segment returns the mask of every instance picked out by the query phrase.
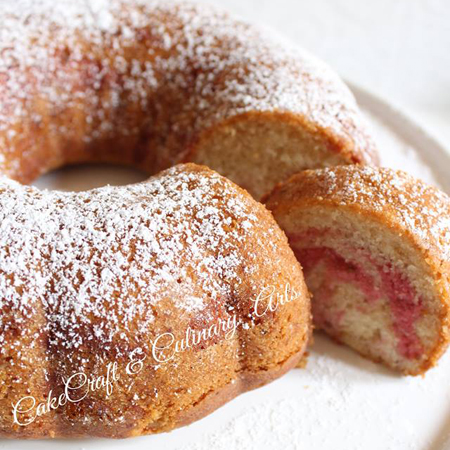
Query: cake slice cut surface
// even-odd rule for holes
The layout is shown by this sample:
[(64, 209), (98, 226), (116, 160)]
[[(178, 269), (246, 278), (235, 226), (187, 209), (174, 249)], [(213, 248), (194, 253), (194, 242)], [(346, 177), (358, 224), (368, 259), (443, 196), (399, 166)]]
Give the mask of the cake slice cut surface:
[(420, 374), (435, 364), (448, 344), (450, 228), (450, 200), (446, 194), (404, 173), (388, 169), (355, 166), (301, 172), (276, 188), (267, 199), (267, 205), (288, 236), (291, 245), (304, 270), (307, 286), (313, 295), (312, 308), (315, 327), (324, 331), (340, 342), (348, 345), (363, 355), (406, 374)]

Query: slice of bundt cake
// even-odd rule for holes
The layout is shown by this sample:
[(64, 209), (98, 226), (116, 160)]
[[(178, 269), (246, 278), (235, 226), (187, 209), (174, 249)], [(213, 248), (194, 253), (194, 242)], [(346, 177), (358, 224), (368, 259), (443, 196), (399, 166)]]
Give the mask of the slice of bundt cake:
[(341, 167), (305, 171), (292, 177), (285, 183), (280, 185), (268, 196), (267, 205), (288, 236), (292, 247), (304, 269), (307, 285), (313, 296), (312, 308), (315, 326), (373, 360), (381, 362), (406, 374), (420, 374), (433, 366), (448, 344), (450, 251), (450, 199), (446, 194), (402, 172), (358, 166)]

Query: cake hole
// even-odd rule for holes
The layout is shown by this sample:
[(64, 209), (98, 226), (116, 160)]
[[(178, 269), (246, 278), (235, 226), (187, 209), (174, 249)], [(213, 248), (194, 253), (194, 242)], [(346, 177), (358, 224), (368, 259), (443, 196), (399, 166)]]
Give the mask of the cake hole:
[(78, 192), (92, 189), (108, 185), (117, 186), (122, 186), (137, 183), (145, 180), (149, 178), (148, 174), (137, 169), (125, 166), (121, 166), (105, 164), (81, 164), (61, 168), (50, 172), (40, 177), (30, 184), (42, 189)]

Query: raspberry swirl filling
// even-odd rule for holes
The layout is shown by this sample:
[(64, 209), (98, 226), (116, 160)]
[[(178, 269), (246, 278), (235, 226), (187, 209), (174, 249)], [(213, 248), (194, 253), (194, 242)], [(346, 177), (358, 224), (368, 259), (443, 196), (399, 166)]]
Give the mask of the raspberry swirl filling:
[(321, 270), (321, 283), (314, 282), (312, 307), (314, 319), (316, 326), (330, 331), (338, 338), (343, 329), (343, 320), (348, 312), (345, 308), (336, 309), (333, 304), (333, 298), (337, 293), (338, 288), (344, 285), (349, 285), (361, 293), (364, 299), (363, 303), (357, 307), (360, 313), (366, 312), (370, 315), (370, 306), (384, 300), (387, 302), (391, 316), (393, 331), (397, 339), (397, 352), (403, 357), (409, 359), (415, 359), (420, 357), (423, 351), (422, 345), (416, 330), (416, 323), (421, 318), (423, 311), (423, 300), (418, 294), (406, 276), (389, 262), (382, 264), (375, 261), (367, 251), (349, 248), (345, 255), (358, 255), (354, 257), (344, 256), (330, 247), (313, 244), (309, 246), (303, 236), (291, 236), (290, 240), (295, 253), (303, 268), (307, 284), (309, 279), (315, 271)]

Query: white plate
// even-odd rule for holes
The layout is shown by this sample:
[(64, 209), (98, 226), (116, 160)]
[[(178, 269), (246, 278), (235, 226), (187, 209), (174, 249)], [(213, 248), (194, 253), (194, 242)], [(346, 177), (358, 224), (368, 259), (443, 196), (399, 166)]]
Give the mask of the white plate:
[[(385, 369), (361, 358), (347, 348), (338, 346), (319, 334), (316, 338), (307, 369), (292, 371), (281, 379), (261, 389), (242, 395), (206, 418), (188, 427), (165, 434), (121, 441), (103, 440), (54, 441), (48, 442), (0, 441), (0, 449), (18, 450), (27, 449), (109, 449), (160, 449), (168, 450), (245, 449), (343, 449), (443, 450), (450, 447), (450, 352), (445, 355), (437, 368), (433, 369), (423, 378), (400, 377)], [(450, 192), (450, 155), (420, 127), (387, 103), (359, 88), (352, 86), (358, 101), (372, 124), (374, 134), (381, 148), (383, 165), (404, 169)], [(93, 170), (83, 172), (83, 185), (89, 186), (108, 183), (119, 184), (137, 181), (140, 175)], [(38, 185), (64, 189), (68, 176), (80, 177), (80, 172), (68, 170), (43, 178)]]

